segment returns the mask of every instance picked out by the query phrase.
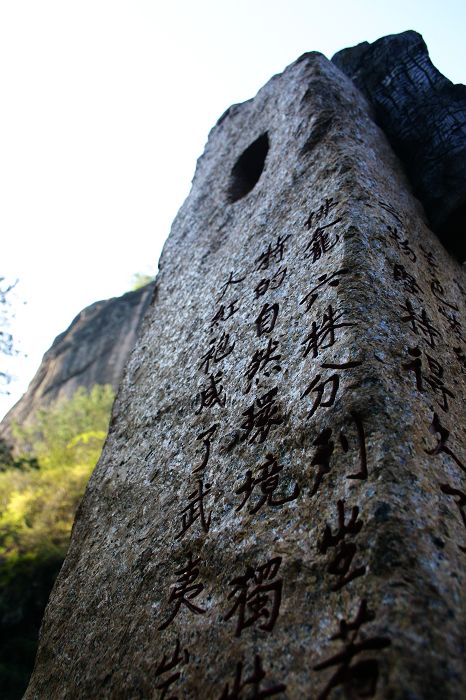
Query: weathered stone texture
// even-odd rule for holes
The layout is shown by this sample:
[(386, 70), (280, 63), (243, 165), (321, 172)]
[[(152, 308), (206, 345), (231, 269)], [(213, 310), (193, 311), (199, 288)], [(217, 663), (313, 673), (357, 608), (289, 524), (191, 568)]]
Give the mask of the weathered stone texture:
[(465, 454), (462, 430), (464, 280), (460, 269), (424, 224), (422, 212), (385, 137), (372, 120), (367, 102), (349, 80), (322, 55), (310, 52), (272, 80), (251, 101), (232, 107), (213, 130), (196, 170), (192, 191), (177, 217), (163, 252), (154, 307), (148, 312), (116, 400), (108, 440), (77, 515), (70, 549), (44, 618), (36, 667), (25, 698), (311, 698), (458, 699), (465, 688)]
[(371, 44), (367, 42), (340, 51), (332, 58), (333, 62), (351, 78), (373, 106), (375, 118), (388, 137), (392, 146), (404, 165), (415, 194), (421, 201), (432, 225), (448, 249), (463, 262), (466, 257), (466, 86), (453, 83), (440, 73), (431, 62), (426, 45), (421, 36), (412, 30), (399, 34), (383, 37)]
[(138, 328), (150, 301), (153, 290), (153, 283), (117, 298), (97, 302), (81, 311), (66, 331), (58, 336), (44, 356), (38, 370), (26, 392), (7, 414), (0, 424), (0, 438), (12, 444), (11, 427), (14, 422), (23, 424), (32, 418), (36, 411), (63, 397), (69, 397), (80, 387), (91, 388), (96, 384), (110, 384), (117, 389), (128, 356), (135, 343)]

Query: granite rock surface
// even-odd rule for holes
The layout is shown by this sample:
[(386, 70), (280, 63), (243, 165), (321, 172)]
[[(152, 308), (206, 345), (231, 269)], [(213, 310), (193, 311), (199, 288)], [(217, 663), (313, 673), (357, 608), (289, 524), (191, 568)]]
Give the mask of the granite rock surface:
[(466, 581), (465, 550), (464, 333), (465, 281), (461, 270), (425, 224), (423, 212), (388, 141), (372, 119), (372, 109), (353, 83), (321, 54), (308, 53), (266, 84), (252, 101), (231, 107), (214, 128), (198, 164), (190, 195), (179, 212), (163, 252), (153, 305), (148, 310), (116, 399), (108, 439), (77, 514), (70, 549), (45, 613), (37, 661), (25, 700), (67, 698), (153, 699), (370, 698), (397, 700), (458, 700), (466, 684), (464, 637)]

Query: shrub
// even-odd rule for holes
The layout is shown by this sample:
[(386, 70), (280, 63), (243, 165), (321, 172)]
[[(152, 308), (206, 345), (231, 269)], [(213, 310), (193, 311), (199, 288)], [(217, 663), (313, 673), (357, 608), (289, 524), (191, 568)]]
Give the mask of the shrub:
[(21, 697), (26, 687), (34, 659), (40, 622), (49, 594), (65, 556), (75, 514), (87, 482), (99, 457), (106, 435), (114, 394), (111, 387), (95, 385), (90, 392), (80, 387), (70, 399), (60, 399), (49, 407), (38, 411), (33, 421), (26, 426), (15, 426), (14, 432), (20, 455), (13, 466), (0, 471), (0, 638), (5, 641), (0, 644), (0, 697), (10, 700)]

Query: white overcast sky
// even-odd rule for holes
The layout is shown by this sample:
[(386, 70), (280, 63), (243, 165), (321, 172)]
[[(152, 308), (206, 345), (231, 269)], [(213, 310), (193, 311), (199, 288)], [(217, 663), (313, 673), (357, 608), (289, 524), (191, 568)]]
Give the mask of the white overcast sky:
[(134, 272), (155, 273), (158, 257), (174, 216), (188, 193), (197, 157), (201, 154), (210, 128), (229, 105), (252, 97), (268, 79), (306, 51), (317, 50), (330, 57), (341, 48), (413, 28), (423, 34), (435, 65), (454, 82), (466, 82), (466, 2), (462, 0), (332, 0), (173, 0), (164, 3), (150, 0), (0, 0), (0, 223), (1, 241), (0, 275), (19, 280), (15, 302), (16, 318), (12, 330), (25, 357), (2, 367), (10, 368), (19, 379), (10, 386), (11, 396), (0, 401), (0, 415), (19, 397), (36, 371), (42, 355), (82, 308), (97, 300), (122, 294), (129, 289)]

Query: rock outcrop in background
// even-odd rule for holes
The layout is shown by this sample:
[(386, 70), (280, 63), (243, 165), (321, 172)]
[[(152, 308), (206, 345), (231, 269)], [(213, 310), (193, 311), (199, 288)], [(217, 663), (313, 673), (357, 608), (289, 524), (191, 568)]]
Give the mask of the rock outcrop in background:
[(137, 332), (154, 290), (154, 284), (151, 283), (135, 291), (130, 292), (120, 297), (97, 302), (86, 308), (73, 320), (68, 329), (57, 337), (51, 347), (44, 356), (40, 366), (23, 397), (17, 402), (0, 423), (0, 440), (4, 440), (7, 444), (12, 442), (11, 427), (14, 422), (22, 425), (33, 417), (38, 408), (45, 408), (58, 399), (71, 397), (79, 386), (90, 389), (97, 384), (110, 384), (117, 390), (127, 358), (135, 343)]
[(424, 212), (365, 97), (337, 67), (318, 53), (306, 54), (263, 87), (254, 100), (232, 107), (214, 128), (196, 170), (191, 193), (177, 216), (163, 252), (157, 283), (157, 303), (147, 312), (141, 334), (127, 366), (114, 407), (108, 440), (77, 513), (70, 548), (44, 617), (38, 655), (26, 698), (259, 698), (369, 698), (404, 700), (462, 697), (466, 680), (464, 657), (466, 569), (464, 557), (465, 461), (463, 431), (465, 275), (426, 225)]

